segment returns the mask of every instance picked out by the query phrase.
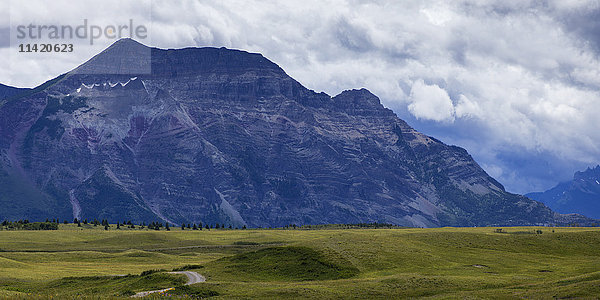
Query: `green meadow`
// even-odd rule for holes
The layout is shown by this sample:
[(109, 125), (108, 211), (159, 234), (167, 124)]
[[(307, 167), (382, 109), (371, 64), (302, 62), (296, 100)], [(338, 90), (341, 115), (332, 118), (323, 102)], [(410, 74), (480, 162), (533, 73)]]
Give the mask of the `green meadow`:
[[(146, 298), (156, 299), (165, 297), (227, 299), (307, 299), (391, 299), (420, 297), (437, 299), (480, 298), (506, 299), (515, 298), (586, 298), (595, 299), (600, 297), (600, 228), (509, 227), (498, 233), (495, 228), (375, 229), (317, 229), (180, 230), (116, 229), (114, 225), (107, 231), (102, 227), (67, 225), (60, 224), (59, 230), (37, 231), (0, 231), (0, 298), (35, 299), (124, 299), (138, 292), (173, 287), (177, 288), (161, 294), (152, 294)], [(186, 276), (166, 272), (183, 269), (194, 271), (206, 276), (206, 282), (185, 286)]]

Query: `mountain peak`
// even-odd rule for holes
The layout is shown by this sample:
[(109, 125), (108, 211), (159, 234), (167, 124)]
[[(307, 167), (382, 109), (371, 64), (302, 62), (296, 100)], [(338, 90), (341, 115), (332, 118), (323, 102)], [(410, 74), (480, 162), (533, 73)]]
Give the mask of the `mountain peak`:
[(595, 179), (593, 180), (600, 178), (600, 165), (597, 166), (592, 168), (588, 167), (585, 171), (577, 172), (573, 175), (575, 180), (582, 179)]
[(112, 44), (107, 50), (114, 47), (148, 47), (141, 43), (131, 38), (121, 38)]
[(365, 88), (358, 89), (346, 90), (332, 98), (333, 102), (335, 106), (344, 110), (362, 114), (370, 112), (380, 112), (385, 110), (378, 97)]
[(171, 77), (202, 74), (203, 73), (216, 73), (237, 74), (249, 72), (259, 72), (284, 77), (288, 77), (280, 67), (259, 53), (252, 53), (244, 51), (225, 48), (205, 47), (192, 47), (177, 49), (160, 49), (146, 46), (130, 38), (124, 38), (117, 41), (103, 51), (72, 71), (71, 74), (100, 74), (105, 75), (109, 74), (122, 75), (146, 75)]
[(140, 43), (130, 38), (124, 38), (117, 41), (103, 51), (92, 58), (71, 72), (73, 74), (151, 74), (151, 48)]
[(600, 166), (598, 166), (574, 173), (573, 180), (561, 183), (554, 187), (544, 192), (532, 193), (525, 195), (535, 200), (543, 202), (551, 208), (559, 213), (579, 213), (591, 218), (600, 218), (600, 207), (599, 203), (600, 195)]

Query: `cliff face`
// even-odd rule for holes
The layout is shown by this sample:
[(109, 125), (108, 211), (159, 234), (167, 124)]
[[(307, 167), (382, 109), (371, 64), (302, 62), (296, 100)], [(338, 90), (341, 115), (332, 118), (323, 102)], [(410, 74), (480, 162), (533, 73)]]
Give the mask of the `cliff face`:
[(561, 183), (551, 189), (544, 192), (540, 192), (527, 194), (528, 197), (544, 203), (553, 209), (560, 213), (578, 213), (593, 218), (600, 219), (600, 165), (593, 168), (589, 168), (582, 172), (576, 172), (571, 181)]
[(173, 223), (194, 222), (257, 226), (277, 226), (289, 224), (384, 222), (413, 226), (538, 224), (555, 222), (556, 215), (544, 205), (521, 196), (507, 193), (501, 185), (483, 171), (464, 149), (447, 145), (416, 131), (383, 106), (377, 97), (364, 89), (346, 91), (334, 97), (308, 90), (263, 56), (224, 48), (193, 48), (174, 50), (151, 49), (131, 40), (121, 40), (80, 67), (19, 98), (0, 105), (0, 154), (2, 159), (0, 200), (6, 209), (0, 210), (0, 218), (70, 217), (142, 221), (162, 219)]

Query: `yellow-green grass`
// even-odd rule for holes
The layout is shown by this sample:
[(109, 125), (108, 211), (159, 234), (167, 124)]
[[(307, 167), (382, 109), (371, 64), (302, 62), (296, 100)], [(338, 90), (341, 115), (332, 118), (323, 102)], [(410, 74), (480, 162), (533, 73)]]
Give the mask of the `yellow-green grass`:
[[(186, 288), (180, 287), (171, 293), (201, 297), (228, 298), (378, 298), (382, 299), (420, 297), (445, 298), (535, 298), (567, 297), (600, 298), (600, 230), (596, 228), (565, 228), (519, 227), (503, 228), (505, 233), (496, 233), (494, 228), (375, 229), (295, 230), (181, 230), (115, 229), (114, 225), (106, 232), (103, 227), (62, 225), (55, 231), (0, 231), (0, 298), (21, 297), (73, 297), (77, 295), (95, 297), (125, 297), (127, 293), (166, 287), (178, 280), (182, 282), (181, 275), (156, 274), (117, 278), (92, 276), (135, 274), (154, 269), (170, 270), (187, 265), (202, 265), (196, 271), (204, 275), (208, 281)], [(535, 234), (535, 230), (542, 230), (543, 234)]]

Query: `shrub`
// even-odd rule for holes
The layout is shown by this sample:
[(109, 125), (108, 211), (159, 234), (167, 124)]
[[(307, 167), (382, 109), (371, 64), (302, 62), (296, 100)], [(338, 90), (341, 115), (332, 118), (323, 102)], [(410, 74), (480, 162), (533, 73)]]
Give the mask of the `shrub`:
[(175, 268), (171, 271), (184, 271), (194, 269), (199, 269), (205, 267), (201, 265), (188, 264), (190, 265), (186, 265), (176, 268)]

